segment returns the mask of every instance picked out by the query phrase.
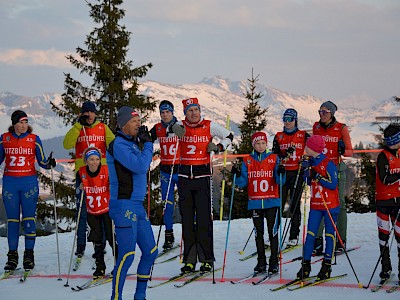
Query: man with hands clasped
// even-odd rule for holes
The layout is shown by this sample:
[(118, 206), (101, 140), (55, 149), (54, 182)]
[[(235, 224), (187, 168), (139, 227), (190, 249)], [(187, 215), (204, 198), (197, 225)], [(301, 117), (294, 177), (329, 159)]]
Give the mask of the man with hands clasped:
[[(178, 176), (179, 207), (182, 218), (182, 225), (184, 245), (184, 250), (183, 263), (185, 264), (181, 269), (182, 273), (189, 273), (194, 271), (198, 260), (202, 263), (200, 270), (204, 272), (212, 270), (214, 260), (213, 241), (212, 182), (212, 175), (211, 152), (217, 153), (226, 149), (231, 143), (233, 136), (227, 129), (216, 123), (202, 118), (200, 105), (197, 98), (190, 98), (182, 101), (184, 110), (185, 118), (182, 122), (171, 124), (169, 130), (173, 131), (179, 138), (180, 148), (180, 157), (181, 157)], [(214, 137), (218, 137), (220, 141), (217, 145), (212, 141)]]

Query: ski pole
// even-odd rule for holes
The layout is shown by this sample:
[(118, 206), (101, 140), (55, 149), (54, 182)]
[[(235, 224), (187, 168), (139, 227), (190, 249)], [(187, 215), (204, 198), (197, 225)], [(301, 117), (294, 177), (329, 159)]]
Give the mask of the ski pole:
[[(307, 229), (306, 222), (307, 221), (306, 216), (306, 208), (307, 196), (307, 192), (308, 188), (304, 188), (306, 184), (306, 181), (303, 182), (304, 195), (303, 214), (303, 224), (302, 243), (302, 278), (304, 278), (304, 267), (303, 269), (304, 261), (304, 248), (306, 237), (306, 233)], [(300, 284), (303, 285), (303, 282)], [(311, 191), (311, 186), (310, 189)]]
[(80, 204), (77, 217), (76, 225), (73, 242), (70, 258), (69, 266), (68, 271), (66, 284), (63, 286), (68, 287), (69, 285), (69, 278), (71, 269), (73, 254), (77, 237), (78, 226), (81, 214), (82, 207), (84, 195), (84, 191), (82, 189), (81, 193)]
[(235, 173), (233, 177), (232, 188), (230, 204), (229, 216), (227, 229), (225, 246), (224, 255), (224, 257), (222, 269), (222, 276), (220, 281), (222, 282), (226, 281), (224, 279), (224, 274), (226, 262), (227, 249), (228, 245), (228, 241), (230, 228), (230, 224), (232, 212), (234, 195), (235, 182), (236, 178), (236, 174)]
[[(283, 231), (284, 233), (283, 240), (286, 240), (287, 233), (289, 232), (292, 222), (292, 218), (298, 206), (298, 204), (300, 201), (302, 191), (300, 191), (299, 196), (298, 194), (294, 205), (294, 209), (291, 209), (290, 210), (290, 218), (288, 226), (286, 226), (287, 222), (287, 218), (285, 221), (284, 229)], [(291, 188), (291, 193), (289, 201), (289, 207), (291, 208), (294, 196), (296, 193), (296, 191), (298, 183), (301, 170), (301, 167), (299, 166), (294, 185), (292, 189)]]
[[(54, 210), (55, 226), (56, 240), (57, 250), (58, 264), (59, 276), (58, 280), (61, 281), (62, 279), (61, 280), (60, 259), (59, 243), (58, 234), (58, 221), (56, 205), (56, 200), (55, 187), (53, 171), (53, 166), (50, 166), (51, 176), (52, 186), (53, 198)], [(51, 152), (49, 158), (50, 159), (52, 158), (53, 152)]]
[(343, 242), (341, 238), (336, 225), (333, 219), (325, 200), (325, 198), (323, 194), (322, 186), (319, 186), (319, 191), (325, 208), (331, 221), (337, 235), (339, 241), (344, 250), (344, 252), (348, 260), (352, 270), (354, 274), (357, 281), (359, 287), (362, 288), (362, 285), (359, 280), (351, 261), (346, 250)]
[(150, 216), (150, 207), (151, 197), (150, 193), (151, 189), (150, 186), (151, 188), (151, 173), (149, 169), (148, 174), (148, 178), (147, 195), (148, 204), (147, 207), (148, 205), (147, 214), (149, 218)]
[[(178, 150), (179, 143), (179, 139), (177, 139), (175, 146), (175, 150), (170, 173), (168, 185), (166, 195), (165, 203), (163, 209), (162, 219), (163, 219), (167, 205), (168, 203), (168, 198), (170, 190), (173, 174), (176, 157)], [(162, 221), (159, 227), (159, 230), (156, 245), (158, 249), (158, 247), (160, 238), (163, 222), (163, 220)], [(149, 280), (151, 281), (154, 267), (154, 263), (153, 263), (150, 274)], [(173, 204), (175, 202), (172, 202), (172, 206)], [(150, 190), (149, 193), (150, 195)]]
[(279, 213), (279, 234), (280, 242), (279, 253), (280, 271), (280, 281), (282, 281), (283, 266), (282, 265), (282, 250), (283, 246), (282, 233), (282, 175), (280, 172), (279, 177), (279, 181), (280, 179), (279, 186), (279, 195), (280, 199), (279, 204), (280, 202)]
[[(222, 221), (223, 215), (224, 196), (225, 192), (225, 185), (226, 181), (225, 178), (227, 159), (227, 149), (225, 149), (224, 154), (223, 166), (223, 170), (222, 174), (223, 174), (221, 186), (221, 190), (220, 207), (220, 221)], [(231, 116), (227, 115), (226, 125), (226, 129), (230, 130), (229, 129), (230, 123), (230, 117)]]
[[(388, 239), (385, 243), (384, 248), (384, 249), (380, 254), (380, 255), (374, 269), (370, 279), (367, 285), (368, 286), (363, 286), (363, 288), (368, 289), (375, 273), (384, 253), (388, 248), (389, 238)], [(389, 237), (394, 230), (395, 226), (396, 223), (399, 218), (400, 212), (400, 208), (395, 219), (392, 225), (392, 227), (389, 233)], [(393, 235), (391, 244), (391, 246), (394, 240), (394, 235)], [(390, 251), (389, 249), (388, 251)]]
[(244, 254), (244, 251), (247, 246), (248, 243), (255, 229), (254, 226), (252, 230), (253, 231), (251, 231), (249, 236), (242, 250), (238, 252), (240, 253), (238, 254), (242, 254), (240, 255)]

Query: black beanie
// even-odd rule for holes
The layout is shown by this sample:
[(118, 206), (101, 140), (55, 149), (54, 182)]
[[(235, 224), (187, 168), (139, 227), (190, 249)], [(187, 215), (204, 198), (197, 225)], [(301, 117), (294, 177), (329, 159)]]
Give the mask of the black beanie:
[(23, 111), (21, 110), (17, 110), (13, 112), (11, 116), (12, 125), (14, 125), (21, 121), (22, 120), (28, 120), (27, 114)]

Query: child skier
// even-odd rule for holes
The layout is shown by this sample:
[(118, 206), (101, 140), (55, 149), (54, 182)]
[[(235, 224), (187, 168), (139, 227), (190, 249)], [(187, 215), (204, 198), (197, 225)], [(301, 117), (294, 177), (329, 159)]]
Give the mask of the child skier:
[(92, 147), (86, 149), (83, 154), (83, 158), (85, 165), (79, 169), (78, 175), (81, 182), (81, 188), (86, 194), (87, 221), (90, 227), (89, 241), (93, 241), (95, 250), (94, 257), (96, 261), (96, 269), (92, 276), (95, 278), (101, 277), (105, 275), (106, 266), (104, 259), (103, 237), (104, 235), (112, 248), (114, 244), (113, 239), (112, 221), (109, 216), (109, 202), (110, 196), (109, 181), (109, 177), (107, 165), (101, 165), (101, 153), (99, 149)]
[(335, 229), (329, 216), (331, 215), (334, 223), (336, 223), (340, 208), (338, 193), (338, 181), (337, 168), (333, 162), (322, 153), (325, 147), (325, 142), (322, 136), (318, 135), (314, 135), (306, 141), (305, 154), (310, 158), (302, 160), (302, 167), (305, 168), (304, 173), (304, 179), (311, 188), (311, 192), (310, 207), (306, 239), (303, 251), (304, 255), (301, 268), (297, 274), (297, 278), (305, 278), (309, 277), (311, 270), (311, 260), (315, 239), (321, 220), (324, 219), (325, 229), (325, 240), (326, 244), (324, 258), (321, 269), (317, 276), (317, 280), (321, 280), (329, 278), (331, 273), (331, 261), (334, 255), (335, 243)]
[[(399, 156), (400, 142), (400, 126), (397, 124), (390, 124), (384, 131), (384, 138), (385, 146), (378, 156), (376, 166), (376, 210), (378, 230), (379, 246), (382, 260), (381, 261), (382, 268), (379, 275), (382, 280), (390, 278), (392, 270), (389, 245), (390, 229), (390, 222), (394, 230), (394, 235), (398, 245), (400, 245), (400, 219), (399, 215), (400, 205), (400, 192), (399, 188), (400, 172), (400, 160)], [(398, 277), (400, 281), (400, 259), (398, 265)], [(398, 257), (400, 258), (400, 247), (398, 246)]]
[(280, 208), (281, 202), (279, 192), (279, 185), (285, 184), (286, 175), (284, 166), (280, 164), (280, 160), (277, 154), (267, 151), (267, 135), (263, 132), (256, 132), (251, 137), (253, 149), (252, 153), (243, 159), (241, 172), (233, 165), (231, 172), (237, 176), (235, 183), (238, 187), (242, 188), (248, 185), (248, 210), (252, 210), (252, 217), (255, 229), (255, 238), (258, 257), (258, 262), (254, 270), (255, 273), (261, 273), (266, 272), (266, 259), (264, 241), (264, 217), (266, 218), (269, 237), (271, 245), (271, 255), (269, 261), (268, 273), (273, 274), (277, 273), (279, 268), (278, 265), (278, 231), (280, 223)]

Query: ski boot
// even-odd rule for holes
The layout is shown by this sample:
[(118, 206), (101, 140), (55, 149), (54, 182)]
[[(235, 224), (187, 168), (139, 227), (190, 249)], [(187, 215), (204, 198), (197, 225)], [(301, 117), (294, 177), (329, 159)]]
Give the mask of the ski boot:
[(309, 260), (304, 260), (301, 265), (301, 269), (299, 270), (297, 274), (297, 278), (302, 279), (308, 278), (310, 276), (311, 270), (311, 261)]
[(174, 243), (174, 237), (173, 230), (165, 230), (165, 241), (163, 247), (164, 251), (172, 248)]
[(181, 269), (182, 274), (186, 274), (194, 272), (195, 268), (195, 265), (194, 265), (190, 263), (186, 263)]
[(389, 247), (380, 246), (380, 250), (382, 255), (381, 263), (382, 267), (382, 269), (379, 275), (382, 280), (389, 278), (392, 272), (392, 269), (390, 255)]
[(277, 264), (271, 265), (270, 263), (268, 270), (268, 275), (272, 275), (276, 273), (278, 273), (279, 269), (279, 265)]
[(344, 253), (344, 252), (346, 248), (346, 242), (345, 240), (341, 241), (343, 242), (343, 246), (339, 243), (341, 242), (337, 240), (336, 243), (336, 245), (335, 254), (339, 254)]
[(316, 237), (314, 244), (314, 247), (313, 252), (315, 255), (316, 256), (322, 256), (323, 254), (323, 238), (321, 237)]
[(254, 268), (254, 273), (256, 273), (256, 274), (265, 272), (266, 270), (267, 265), (265, 259), (259, 259), (257, 264)]
[(76, 250), (75, 255), (81, 257), (83, 256), (85, 251), (86, 245), (84, 244), (78, 244)]
[(210, 272), (212, 269), (212, 264), (210, 263), (205, 262), (204, 264), (203, 262), (200, 268), (200, 270), (202, 273), (206, 272)]
[(331, 264), (331, 260), (326, 260), (324, 259), (322, 263), (321, 269), (320, 270), (317, 276), (317, 280), (324, 280), (330, 278), (331, 273), (332, 271)]
[(5, 265), (4, 270), (8, 271), (12, 271), (15, 270), (18, 264), (18, 251), (16, 250), (9, 250), (7, 256), (8, 256), (8, 260)]
[(94, 252), (95, 259), (96, 269), (94, 273), (93, 274), (93, 278), (95, 279), (103, 277), (105, 274), (106, 267), (104, 259), (103, 246), (103, 244), (101, 243), (97, 243), (94, 245), (95, 253)]
[(271, 256), (269, 260), (269, 264), (268, 273), (270, 275), (274, 275), (272, 274), (278, 273), (279, 269), (278, 260), (277, 258)]
[(286, 245), (286, 248), (289, 248), (297, 246), (298, 242), (298, 238), (292, 238), (294, 239), (289, 239)]
[(34, 260), (34, 253), (33, 249), (27, 249), (24, 251), (23, 262), (23, 266), (25, 270), (29, 270), (33, 269), (35, 265)]

